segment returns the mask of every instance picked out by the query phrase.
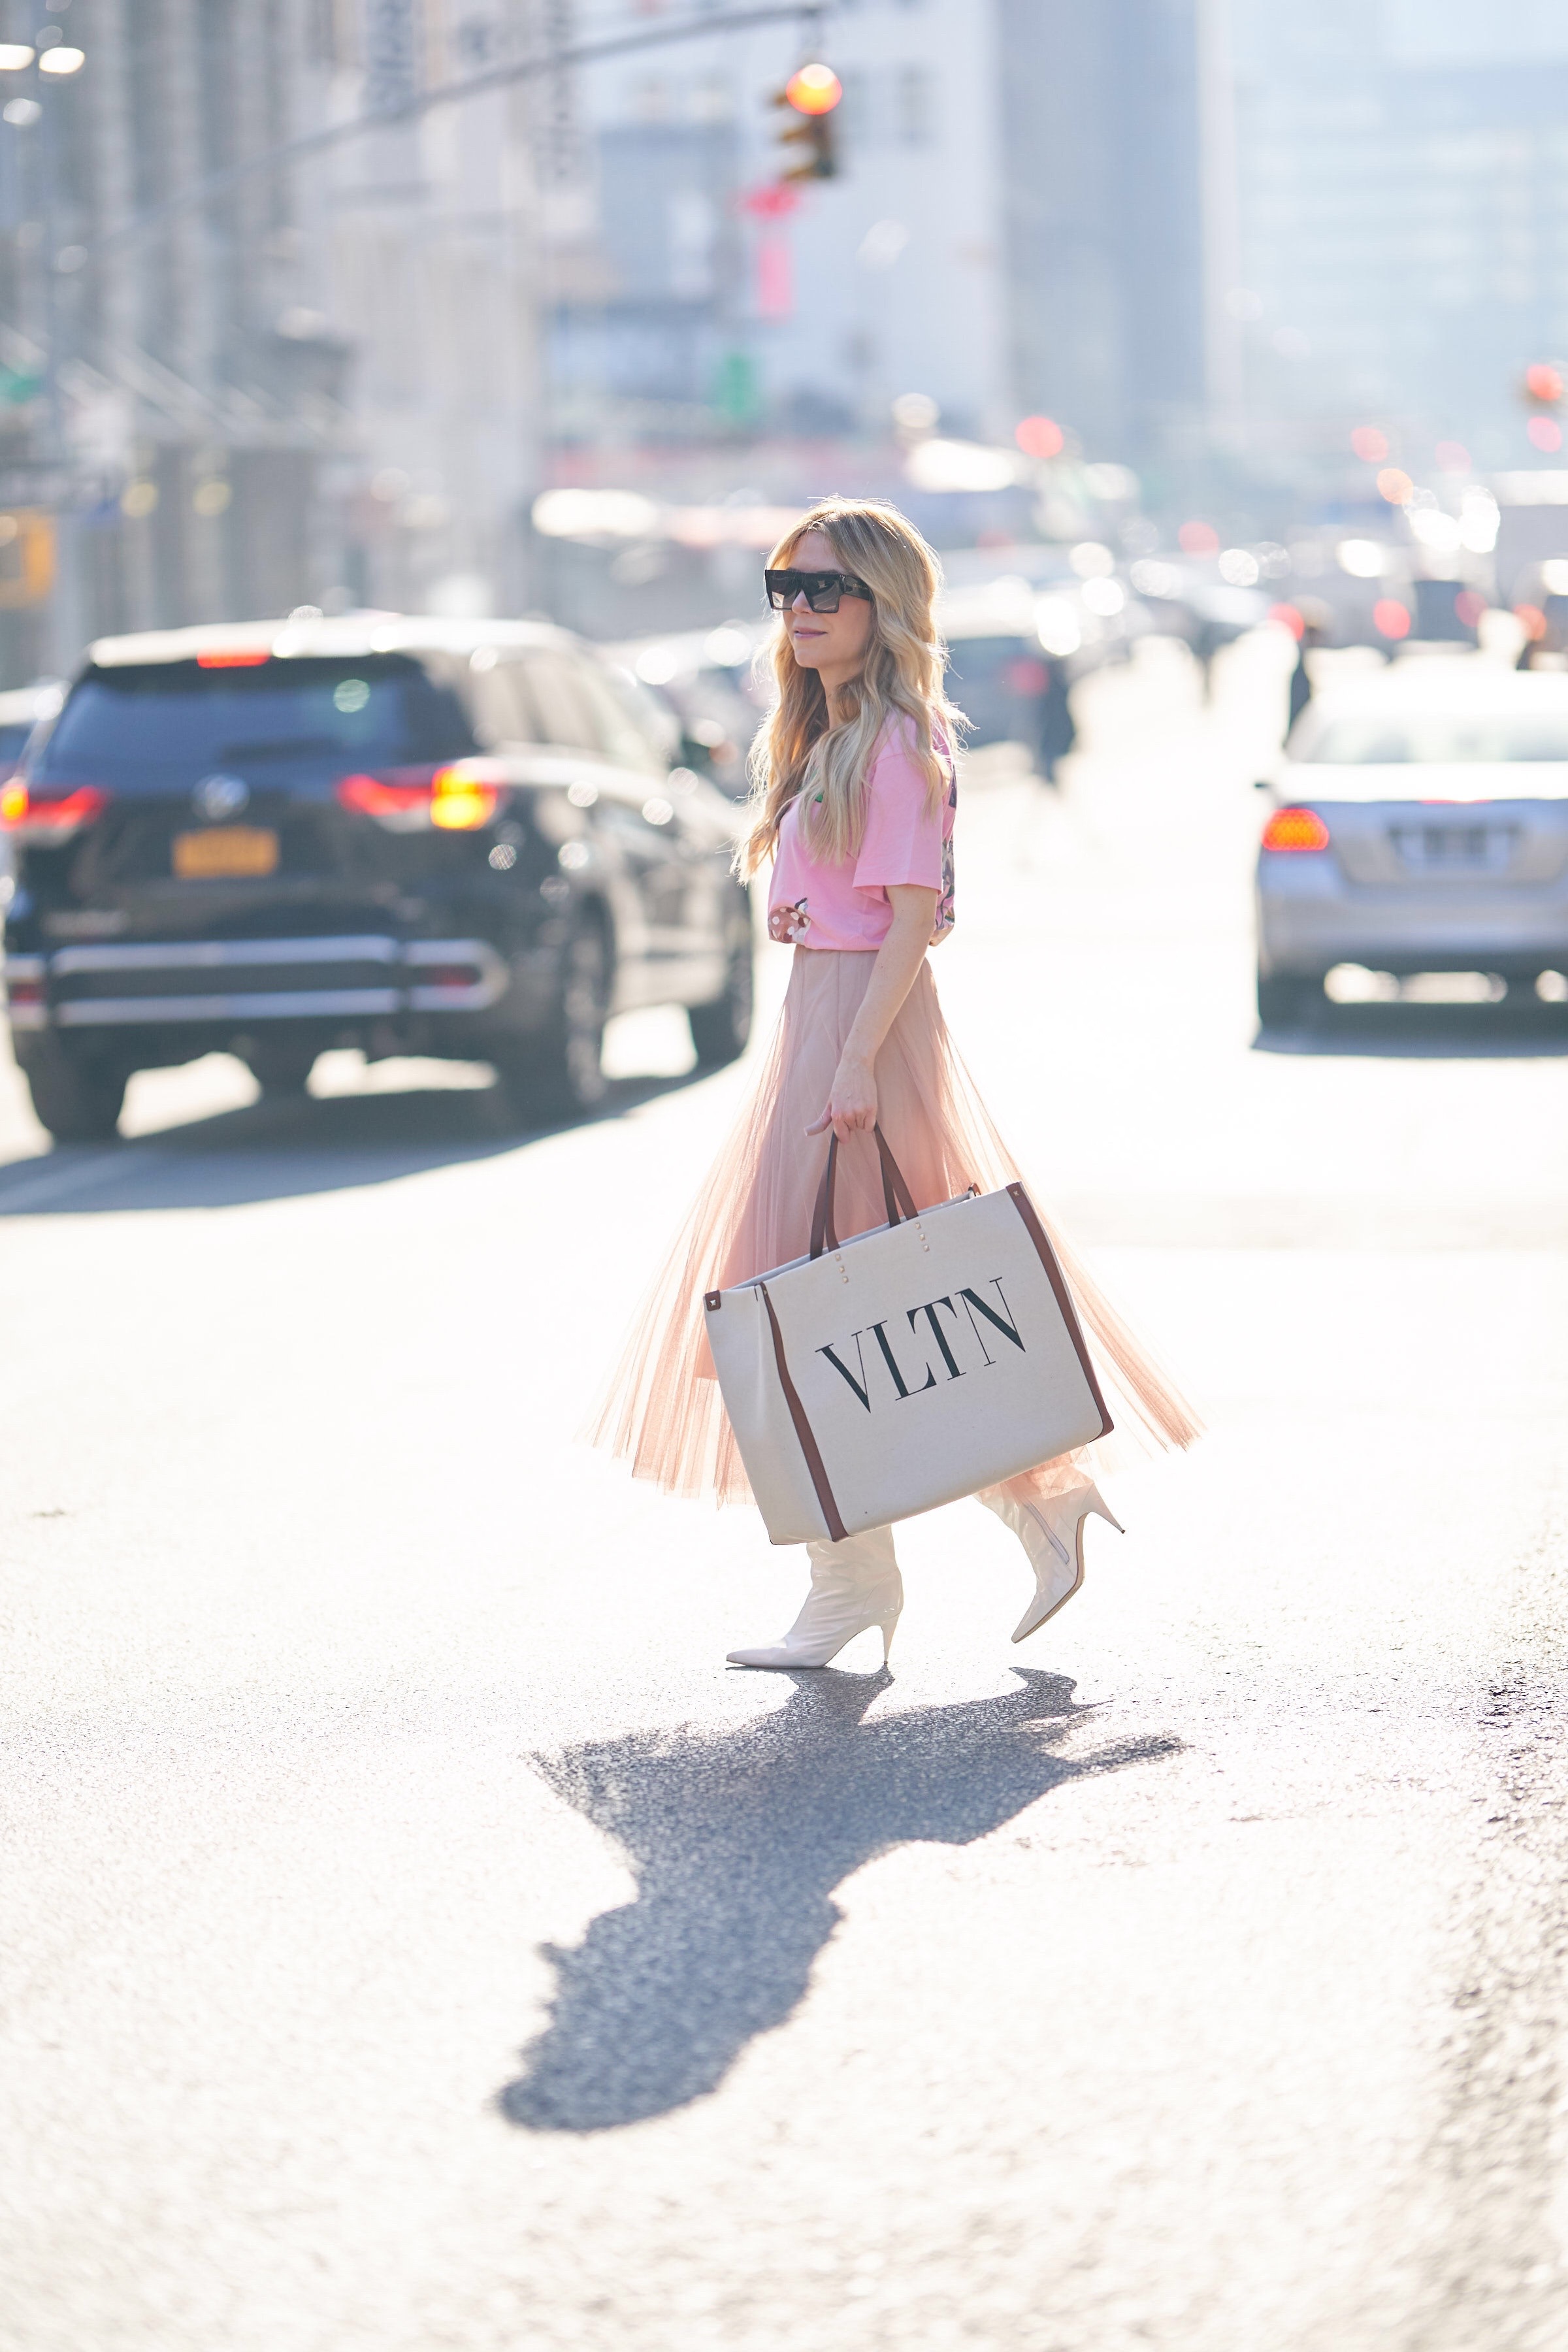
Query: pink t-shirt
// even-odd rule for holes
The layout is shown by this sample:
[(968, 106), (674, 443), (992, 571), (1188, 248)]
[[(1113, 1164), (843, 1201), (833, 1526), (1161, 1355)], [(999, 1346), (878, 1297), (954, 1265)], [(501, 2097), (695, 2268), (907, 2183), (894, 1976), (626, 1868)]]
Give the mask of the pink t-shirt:
[(915, 734), (910, 721), (900, 717), (882, 735), (868, 769), (865, 827), (858, 855), (834, 865), (816, 862), (801, 835), (799, 799), (787, 810), (778, 837), (769, 897), (768, 933), (774, 941), (813, 949), (875, 950), (887, 936), (893, 918), (889, 886), (911, 885), (939, 891), (933, 943), (948, 935), (954, 923), (952, 835), (956, 804), (956, 785), (950, 749), (940, 737), (934, 743), (948, 780), (943, 800), (933, 811), (927, 780), (912, 756)]

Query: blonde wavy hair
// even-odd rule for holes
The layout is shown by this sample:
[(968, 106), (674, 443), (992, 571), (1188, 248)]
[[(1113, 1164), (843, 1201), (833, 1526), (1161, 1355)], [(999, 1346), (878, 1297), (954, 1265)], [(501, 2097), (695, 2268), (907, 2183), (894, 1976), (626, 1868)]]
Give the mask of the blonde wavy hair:
[(835, 865), (858, 853), (865, 827), (867, 775), (879, 738), (900, 714), (912, 723), (914, 758), (928, 778), (933, 809), (940, 804), (949, 783), (936, 741), (950, 759), (963, 720), (942, 693), (947, 653), (935, 627), (934, 604), (942, 576), (936, 553), (907, 518), (889, 502), (832, 497), (816, 503), (773, 550), (768, 568), (787, 568), (803, 537), (815, 529), (825, 533), (842, 569), (868, 585), (873, 596), (871, 625), (861, 673), (840, 695), (849, 715), (830, 725), (825, 688), (816, 672), (796, 662), (783, 614), (767, 653), (777, 687), (776, 704), (751, 752), (752, 788), (735, 863), (739, 874), (749, 880), (773, 855), (787, 809), (804, 792), (809, 794), (802, 821), (812, 856)]

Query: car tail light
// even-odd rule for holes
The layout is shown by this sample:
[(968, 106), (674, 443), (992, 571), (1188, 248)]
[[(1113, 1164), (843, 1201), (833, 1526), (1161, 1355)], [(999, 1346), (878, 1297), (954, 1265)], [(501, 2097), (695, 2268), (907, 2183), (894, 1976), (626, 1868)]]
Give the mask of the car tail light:
[(0, 787), (0, 832), (19, 842), (42, 846), (60, 845), (99, 817), (109, 802), (109, 793), (96, 786), (81, 785), (56, 790), (41, 789), (15, 777)]
[(478, 830), (489, 825), (496, 813), (504, 779), (492, 763), (467, 760), (428, 770), (395, 769), (382, 776), (357, 772), (339, 779), (335, 793), (341, 804), (353, 812), (373, 817), (388, 830)]
[(1330, 845), (1330, 830), (1321, 817), (1310, 808), (1287, 807), (1277, 811), (1269, 817), (1262, 835), (1262, 848), (1273, 852), (1313, 852), (1324, 850)]
[(428, 826), (432, 778), (429, 771), (422, 771), (411, 781), (407, 772), (395, 772), (386, 777), (356, 772), (339, 779), (335, 790), (340, 805), (356, 814), (370, 816), (393, 832), (421, 830)]
[(499, 800), (499, 774), (482, 762), (466, 761), (440, 769), (433, 779), (431, 812), (432, 823), (439, 828), (453, 830), (478, 830), (489, 824), (494, 816)]

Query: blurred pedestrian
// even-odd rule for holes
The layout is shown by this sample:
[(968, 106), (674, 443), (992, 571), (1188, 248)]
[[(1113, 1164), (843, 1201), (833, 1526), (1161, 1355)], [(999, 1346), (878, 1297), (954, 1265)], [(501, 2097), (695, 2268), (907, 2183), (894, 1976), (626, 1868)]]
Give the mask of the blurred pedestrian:
[(1069, 700), (1069, 682), (1064, 663), (1058, 657), (1046, 662), (1047, 677), (1039, 707), (1039, 763), (1045, 777), (1053, 783), (1057, 781), (1059, 762), (1071, 752), (1077, 741), (1077, 729)]
[[(721, 1398), (705, 1333), (704, 1297), (805, 1255), (831, 1129), (842, 1146), (836, 1223), (841, 1238), (881, 1225), (886, 1214), (872, 1129), (879, 1122), (920, 1208), (1003, 1185), (1018, 1174), (947, 1035), (926, 953), (953, 929), (954, 744), (960, 718), (942, 698), (944, 659), (933, 616), (940, 572), (932, 551), (903, 515), (883, 502), (827, 499), (812, 508), (775, 550), (765, 581), (779, 623), (772, 654), (779, 700), (753, 751), (753, 789), (739, 865), (748, 877), (770, 865), (769, 937), (794, 952), (781, 1022), (748, 1099), (648, 1298), (594, 1434), (672, 1492), (746, 1500), (751, 1492)], [(903, 1601), (891, 1531), (884, 1527), (836, 1541), (810, 1541), (811, 1591), (781, 1643), (730, 1654), (733, 1663), (778, 1668), (825, 1665), (854, 1635), (876, 1624), (889, 1643)], [(1013, 1639), (1033, 1633), (1082, 1582), (1082, 1523), (1091, 1511), (1111, 1518), (1094, 1484), (1100, 1447), (1091, 1445), (1038, 1466), (979, 1496), (1021, 1538), (1036, 1587)], [(1122, 1413), (1159, 1445), (1186, 1445), (1198, 1433), (1194, 1417), (1056, 1234), (1054, 1238), (1107, 1384), (1119, 1391)]]
[(1325, 629), (1320, 621), (1304, 614), (1297, 641), (1296, 658), (1289, 682), (1287, 735), (1312, 699), (1313, 683), (1307, 656), (1325, 642)]

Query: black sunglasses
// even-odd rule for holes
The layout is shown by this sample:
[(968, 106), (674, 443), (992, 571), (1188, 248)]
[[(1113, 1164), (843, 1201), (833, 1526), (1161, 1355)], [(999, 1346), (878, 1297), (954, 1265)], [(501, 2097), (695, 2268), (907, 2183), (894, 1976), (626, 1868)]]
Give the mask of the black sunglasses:
[(811, 572), (793, 569), (765, 570), (764, 578), (770, 606), (776, 611), (787, 610), (803, 593), (810, 610), (820, 614), (837, 611), (843, 595), (874, 603), (873, 592), (860, 580), (838, 571)]

